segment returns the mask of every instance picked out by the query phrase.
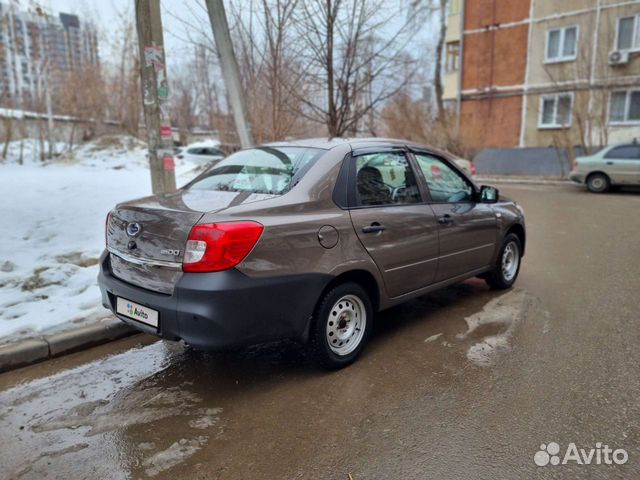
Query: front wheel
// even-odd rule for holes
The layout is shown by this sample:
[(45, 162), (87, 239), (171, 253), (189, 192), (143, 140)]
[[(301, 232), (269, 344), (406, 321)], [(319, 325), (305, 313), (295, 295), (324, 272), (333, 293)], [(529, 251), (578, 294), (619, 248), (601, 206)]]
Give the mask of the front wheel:
[(347, 282), (331, 289), (321, 298), (313, 316), (310, 333), (309, 349), (315, 360), (322, 366), (329, 369), (338, 369), (353, 363), (364, 347), (371, 330), (373, 311), (371, 302), (367, 293), (360, 285), (352, 282)]
[(519, 272), (521, 261), (521, 255), (522, 249), (520, 240), (517, 235), (510, 233), (505, 237), (495, 265), (493, 270), (486, 275), (485, 280), (490, 287), (497, 289), (508, 289), (514, 284)]

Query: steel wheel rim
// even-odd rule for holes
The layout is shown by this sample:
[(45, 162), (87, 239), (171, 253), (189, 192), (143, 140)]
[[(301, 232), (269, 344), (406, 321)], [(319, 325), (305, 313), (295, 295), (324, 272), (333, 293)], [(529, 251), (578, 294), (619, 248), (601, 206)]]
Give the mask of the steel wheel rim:
[(506, 246), (503, 252), (502, 257), (502, 271), (504, 280), (508, 282), (512, 281), (515, 276), (518, 269), (520, 259), (519, 256), (519, 248), (515, 242), (511, 241)]
[(328, 345), (332, 352), (340, 356), (344, 356), (353, 352), (360, 344), (364, 335), (367, 319), (366, 310), (363, 302), (358, 296), (349, 294), (342, 297), (335, 303), (329, 312), (326, 324), (326, 337)]
[(593, 178), (591, 182), (593, 188), (598, 189), (602, 188), (604, 185), (604, 181), (602, 178), (598, 177), (594, 178)]

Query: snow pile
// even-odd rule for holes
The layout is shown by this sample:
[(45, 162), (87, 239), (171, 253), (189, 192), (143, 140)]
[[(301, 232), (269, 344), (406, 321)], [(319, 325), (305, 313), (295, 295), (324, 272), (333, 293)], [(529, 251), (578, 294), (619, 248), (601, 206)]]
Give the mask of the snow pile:
[(83, 166), (103, 168), (125, 169), (130, 170), (148, 166), (146, 143), (132, 136), (124, 135), (105, 135), (93, 141), (79, 146), (71, 152), (63, 156), (63, 160), (71, 162), (80, 162)]
[[(41, 143), (39, 139), (31, 138), (26, 138), (18, 140), (14, 140), (8, 143), (6, 158), (0, 157), (0, 165), (5, 164), (19, 164), (21, 157), (23, 165), (42, 164), (40, 153), (42, 148), (45, 152), (45, 156), (49, 156), (49, 144), (46, 140)], [(52, 142), (52, 147), (51, 152), (54, 157), (61, 155), (67, 147), (66, 142)], [(0, 145), (0, 156), (4, 150), (5, 144), (3, 141)]]
[[(80, 146), (61, 162), (13, 164), (0, 162), (0, 178), (3, 184), (0, 193), (0, 339), (7, 340), (62, 328), (62, 324), (95, 320), (109, 314), (101, 305), (99, 290), (96, 283), (98, 258), (104, 247), (104, 225), (106, 214), (117, 203), (150, 194), (151, 188), (144, 144), (131, 137), (111, 136)], [(178, 185), (182, 185), (196, 174), (198, 168), (194, 165), (177, 164)]]

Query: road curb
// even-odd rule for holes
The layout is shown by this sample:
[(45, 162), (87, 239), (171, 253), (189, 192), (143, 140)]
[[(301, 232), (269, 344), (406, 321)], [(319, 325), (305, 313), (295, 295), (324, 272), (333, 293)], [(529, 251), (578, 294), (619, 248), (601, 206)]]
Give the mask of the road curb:
[(16, 369), (46, 360), (82, 350), (104, 343), (126, 337), (140, 332), (116, 319), (110, 319), (93, 324), (62, 332), (23, 340), (7, 345), (0, 346), (0, 373)]
[(476, 176), (475, 179), (477, 183), (492, 183), (515, 184), (538, 185), (576, 185), (575, 183), (569, 180), (559, 179), (549, 179), (530, 177), (502, 177), (480, 176)]

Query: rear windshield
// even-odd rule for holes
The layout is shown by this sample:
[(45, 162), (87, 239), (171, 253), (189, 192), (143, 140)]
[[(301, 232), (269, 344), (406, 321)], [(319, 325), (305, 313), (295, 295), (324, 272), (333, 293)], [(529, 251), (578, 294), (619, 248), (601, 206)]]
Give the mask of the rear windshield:
[(303, 147), (260, 147), (237, 152), (224, 159), (208, 170), (184, 188), (194, 190), (201, 190), (245, 192), (279, 195), (286, 192), (294, 186), (325, 151), (320, 149)]

